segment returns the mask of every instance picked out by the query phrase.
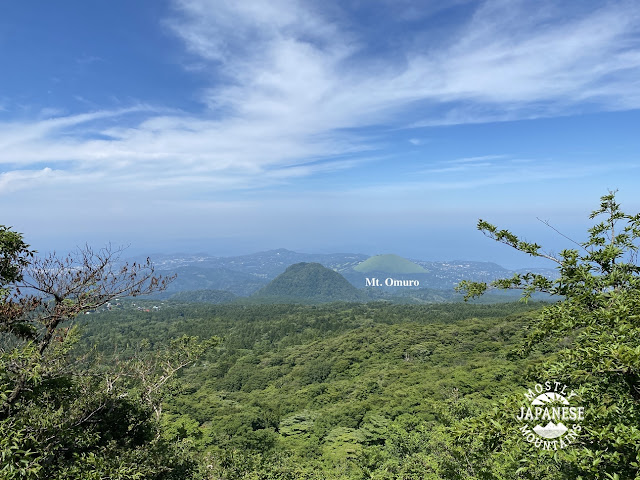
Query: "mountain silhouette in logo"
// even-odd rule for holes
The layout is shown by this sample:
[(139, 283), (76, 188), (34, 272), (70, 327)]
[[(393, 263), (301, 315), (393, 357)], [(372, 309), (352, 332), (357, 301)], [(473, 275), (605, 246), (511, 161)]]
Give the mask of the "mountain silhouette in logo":
[(565, 405), (569, 405), (568, 400), (563, 396), (557, 393), (553, 392), (547, 392), (549, 393), (544, 393), (538, 396), (532, 401), (531, 405), (543, 405), (549, 403), (561, 403)]
[(541, 427), (540, 425), (536, 425), (533, 429), (533, 431), (543, 438), (553, 439), (558, 437), (564, 434), (568, 429), (563, 423), (554, 424), (553, 422), (549, 422), (545, 427)]

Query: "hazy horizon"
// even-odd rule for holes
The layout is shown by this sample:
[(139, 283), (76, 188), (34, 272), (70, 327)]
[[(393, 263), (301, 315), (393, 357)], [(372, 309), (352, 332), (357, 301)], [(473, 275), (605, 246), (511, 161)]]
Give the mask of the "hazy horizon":
[(178, 0), (88, 3), (77, 0), (62, 4), (11, 2), (0, 7), (0, 208), (0, 224), (13, 226), (38, 250), (67, 250), (83, 243), (129, 245), (137, 253), (201, 251), (214, 255), (234, 255), (278, 248), (307, 252), (395, 253), (409, 258), (492, 261), (503, 265), (546, 266), (485, 238), (474, 228), (479, 217), (557, 252), (574, 245), (537, 220), (542, 218), (576, 241), (585, 241), (589, 215), (609, 189), (617, 189), (624, 211), (640, 212), (637, 192), (640, 112), (640, 5), (636, 2), (505, 2), (496, 0), (339, 2)]
[(325, 246), (321, 248), (288, 248), (283, 246), (263, 248), (255, 247), (229, 249), (207, 250), (208, 245), (202, 243), (202, 248), (158, 250), (127, 244), (109, 242), (101, 244), (89, 244), (85, 242), (63, 248), (51, 248), (43, 249), (35, 245), (30, 245), (37, 250), (38, 255), (45, 255), (51, 253), (62, 256), (89, 245), (93, 249), (109, 247), (113, 250), (122, 249), (119, 255), (120, 260), (129, 260), (150, 257), (152, 261), (157, 261), (165, 257), (175, 257), (204, 256), (218, 258), (247, 256), (255, 254), (284, 249), (295, 253), (312, 255), (347, 254), (357, 254), (371, 256), (386, 254), (395, 254), (411, 260), (434, 262), (469, 261), (494, 263), (508, 269), (541, 268), (553, 269), (558, 265), (543, 258), (535, 258), (520, 254), (515, 251), (509, 252), (509, 247), (504, 246), (504, 251), (498, 252), (490, 258), (483, 254), (470, 254), (466, 256), (438, 256), (438, 252), (427, 252), (423, 254), (418, 250), (413, 254), (405, 248), (392, 250), (365, 250), (356, 246), (352, 248), (332, 249)]

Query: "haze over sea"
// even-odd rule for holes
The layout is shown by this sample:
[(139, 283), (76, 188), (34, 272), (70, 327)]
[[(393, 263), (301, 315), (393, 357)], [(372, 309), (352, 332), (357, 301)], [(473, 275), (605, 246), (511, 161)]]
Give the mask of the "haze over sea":
[(528, 259), (481, 236), (474, 227), (480, 217), (557, 251), (574, 245), (536, 219), (544, 220), (580, 242), (600, 196), (615, 188), (624, 211), (640, 212), (637, 193), (640, 111), (640, 6), (639, 2), (479, 1), (343, 1), (309, 2), (285, 0), (228, 2), (205, 0), (75, 2), (9, 2), (0, 7), (0, 222), (12, 226), (37, 250), (66, 250), (86, 242), (98, 246), (108, 243), (131, 245), (130, 253), (203, 251), (213, 255), (236, 255), (277, 248), (313, 253), (352, 252), (369, 254), (388, 253), (427, 260), (465, 259), (496, 262), (507, 267), (552, 265)]

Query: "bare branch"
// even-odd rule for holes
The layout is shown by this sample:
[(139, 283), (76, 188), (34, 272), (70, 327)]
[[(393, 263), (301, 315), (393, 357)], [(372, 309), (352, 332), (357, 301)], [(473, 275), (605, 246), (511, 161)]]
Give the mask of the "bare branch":
[(589, 250), (585, 248), (582, 244), (576, 241), (564, 234), (554, 227), (552, 226), (548, 220), (543, 220), (538, 217), (536, 217), (536, 219), (545, 225), (553, 230), (558, 234), (564, 238), (568, 240), (578, 246), (582, 249), (589, 253)]
[[(123, 249), (109, 246), (96, 251), (87, 245), (64, 257), (59, 257), (54, 253), (35, 259), (28, 264), (20, 276), (14, 275), (21, 283), (12, 285), (13, 297), (0, 303), (0, 332), (8, 332), (22, 339), (34, 342), (39, 355), (44, 355), (51, 345), (56, 331), (60, 325), (85, 312), (99, 308), (115, 298), (143, 295), (162, 290), (176, 277), (164, 277), (155, 275), (154, 266), (148, 257), (145, 262), (123, 263), (119, 261)], [(13, 382), (14, 388), (0, 406), (0, 416), (8, 411), (25, 389), (26, 378), (30, 374), (27, 368), (16, 374)]]

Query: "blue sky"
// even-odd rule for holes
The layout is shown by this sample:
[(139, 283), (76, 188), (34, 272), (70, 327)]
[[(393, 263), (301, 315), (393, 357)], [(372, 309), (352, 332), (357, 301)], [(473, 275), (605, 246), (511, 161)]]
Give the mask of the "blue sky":
[(478, 217), (505, 226), (556, 251), (570, 245), (536, 219), (540, 217), (580, 241), (588, 225), (587, 216), (607, 189), (619, 189), (619, 198), (629, 212), (639, 212), (640, 4), (636, 2), (461, 1), (299, 1), (151, 0), (145, 1), (3, 2), (0, 11), (0, 223), (16, 227), (38, 250), (67, 249), (79, 244), (130, 244), (132, 252), (204, 251), (219, 256), (281, 247), (310, 252), (350, 251), (373, 254), (391, 252), (415, 258), (492, 260), (508, 265), (539, 265), (484, 238), (474, 227)]

